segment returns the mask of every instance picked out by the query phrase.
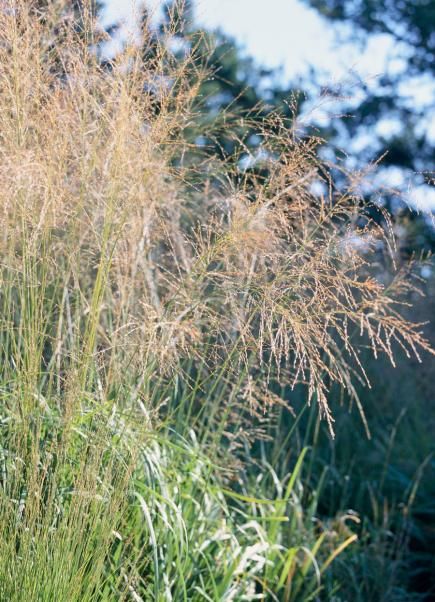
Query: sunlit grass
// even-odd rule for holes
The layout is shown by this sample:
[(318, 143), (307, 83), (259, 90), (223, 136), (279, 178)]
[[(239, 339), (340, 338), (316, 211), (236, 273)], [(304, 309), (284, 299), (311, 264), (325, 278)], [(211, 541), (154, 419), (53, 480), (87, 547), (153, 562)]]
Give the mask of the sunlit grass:
[[(195, 97), (202, 71), (192, 56), (180, 67), (162, 46), (145, 65), (137, 48), (128, 48), (106, 69), (88, 46), (97, 34), (87, 12), (79, 29), (62, 1), (36, 13), (28, 2), (16, 1), (0, 11), (1, 177), (0, 393), (1, 397), (0, 598), (6, 600), (251, 600), (255, 599), (310, 600), (341, 588), (330, 576), (331, 566), (356, 543), (358, 517), (345, 511), (332, 520), (322, 520), (317, 508), (323, 481), (309, 478), (315, 450), (290, 433), (270, 456), (253, 454), (254, 442), (269, 440), (286, 403), (282, 391), (303, 384), (306, 404), (334, 431), (334, 411), (327, 400), (331, 385), (339, 386), (360, 405), (354, 382), (369, 382), (358, 349), (367, 346), (394, 361), (394, 345), (408, 354), (430, 349), (419, 328), (401, 316), (399, 299), (413, 287), (407, 273), (396, 273), (385, 286), (376, 275), (375, 260), (383, 270), (393, 254), (389, 231), (371, 222), (361, 203), (354, 177), (345, 191), (335, 191), (328, 170), (316, 157), (316, 141), (303, 140), (276, 114), (260, 126), (268, 177), (239, 169), (237, 161), (194, 155), (184, 131), (195, 123)], [(313, 183), (324, 183), (324, 195), (313, 193)], [(288, 461), (279, 472), (276, 465), (283, 454)]]

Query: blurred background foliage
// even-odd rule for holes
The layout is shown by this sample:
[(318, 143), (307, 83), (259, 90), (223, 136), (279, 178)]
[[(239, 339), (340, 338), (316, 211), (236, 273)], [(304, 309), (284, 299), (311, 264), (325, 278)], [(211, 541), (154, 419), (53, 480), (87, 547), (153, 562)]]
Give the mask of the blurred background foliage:
[[(434, 97), (416, 102), (409, 90), (433, 84), (433, 69), (435, 5), (433, 1), (413, 2), (329, 1), (304, 0), (337, 26), (337, 43), (350, 39), (358, 41), (362, 52), (373, 35), (384, 33), (394, 37), (396, 51), (389, 59), (384, 73), (374, 81), (365, 81), (353, 71), (347, 81), (324, 86), (320, 73), (313, 67), (308, 80), (286, 84), (273, 69), (261, 67), (239, 47), (237, 41), (220, 30), (209, 31), (195, 24), (195, 1), (173, 1), (165, 4), (159, 26), (153, 28), (154, 40), (170, 37), (176, 59), (182, 62), (189, 47), (209, 71), (209, 77), (201, 84), (199, 118), (191, 134), (193, 143), (211, 153), (220, 153), (223, 157), (236, 156), (243, 166), (258, 170), (261, 163), (261, 139), (258, 135), (259, 125), (269, 112), (278, 110), (290, 127), (298, 126), (308, 135), (317, 135), (324, 141), (318, 150), (323, 158), (341, 162), (351, 169), (362, 170), (370, 163), (377, 163), (376, 174), (367, 185), (366, 197), (388, 210), (396, 219), (396, 234), (402, 255), (408, 257), (416, 253), (433, 251), (435, 243), (435, 232), (431, 215), (427, 213), (428, 198), (433, 199), (434, 140), (429, 127), (435, 110)], [(333, 104), (328, 120), (317, 121), (315, 106), (326, 99)], [(238, 125), (229, 138), (228, 123), (242, 115), (246, 117), (244, 131)], [(212, 141), (206, 134), (207, 123), (214, 124)], [(219, 119), (222, 123), (220, 137), (216, 126)], [(149, 23), (146, 9), (142, 23)], [(144, 59), (150, 50), (148, 38)], [(336, 172), (337, 184), (340, 185), (340, 173)]]

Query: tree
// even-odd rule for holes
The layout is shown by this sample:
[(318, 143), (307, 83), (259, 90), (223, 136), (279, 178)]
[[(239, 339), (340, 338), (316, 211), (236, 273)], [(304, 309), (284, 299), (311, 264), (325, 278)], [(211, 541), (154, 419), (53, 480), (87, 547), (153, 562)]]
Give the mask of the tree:
[[(380, 78), (375, 88), (365, 87), (365, 98), (351, 110), (352, 118), (339, 119), (331, 124), (330, 134), (332, 139), (339, 143), (343, 141), (343, 135), (350, 139), (362, 132), (371, 131), (371, 140), (362, 148), (364, 161), (386, 153), (381, 165), (404, 176), (404, 188), (410, 176), (421, 182), (433, 180), (434, 174), (428, 173), (428, 169), (433, 169), (435, 156), (434, 138), (430, 136), (428, 126), (435, 114), (434, 68), (435, 62), (435, 0), (304, 0), (331, 22), (345, 28), (350, 27), (351, 34), (358, 37), (363, 45), (374, 34), (387, 34), (395, 41), (395, 59), (400, 58), (401, 70), (390, 69)], [(410, 545), (412, 552), (409, 558), (407, 571), (412, 581), (411, 585), (425, 600), (433, 599), (435, 584), (433, 557), (435, 515), (431, 506), (424, 502), (417, 503), (414, 513), (415, 526), (410, 533)], [(403, 371), (396, 387), (388, 374), (389, 366), (378, 360), (374, 363), (375, 382), (388, 383), (384, 396), (365, 394), (366, 405), (378, 408), (383, 401), (387, 410), (395, 407), (399, 413), (408, 405), (417, 415), (421, 406), (427, 418), (432, 393), (424, 390), (425, 382), (430, 382), (432, 375), (419, 365), (413, 366), (408, 377)], [(403, 225), (402, 249), (407, 255), (420, 250), (435, 250), (435, 229), (432, 222), (402, 206)], [(427, 282), (426, 298), (418, 302), (413, 312), (423, 324), (433, 316), (434, 277)], [(409, 101), (405, 93), (423, 85), (432, 90), (426, 103)], [(422, 426), (412, 448), (418, 458), (417, 462), (422, 462), (426, 453)], [(431, 477), (426, 476), (422, 479), (418, 494), (422, 500), (433, 498)], [(395, 212), (397, 198), (394, 194), (383, 194), (384, 200), (390, 211)], [(388, 121), (396, 126), (393, 132), (379, 130), (379, 124)], [(409, 449), (405, 443), (403, 449), (409, 462)], [(381, 411), (383, 421), (386, 415)], [(402, 364), (400, 370), (406, 369)]]
[(162, 19), (157, 30), (150, 31), (146, 10), (142, 20), (145, 31), (143, 56), (145, 61), (155, 59), (157, 46), (162, 43), (171, 47), (172, 59), (181, 65), (189, 57), (188, 62), (191, 67), (189, 77), (192, 84), (197, 80), (200, 86), (195, 107), (197, 119), (186, 132), (192, 142), (201, 147), (204, 152), (224, 158), (235, 157), (239, 160), (243, 154), (245, 161), (261, 154), (261, 139), (257, 134), (259, 125), (273, 111), (278, 111), (284, 119), (291, 120), (299, 108), (293, 91), (278, 84), (274, 71), (257, 66), (252, 58), (244, 55), (238, 47), (236, 41), (219, 30), (206, 31), (195, 24), (192, 0), (173, 0), (164, 6)]
[[(374, 34), (388, 34), (395, 42), (394, 67), (389, 64), (374, 88), (361, 82), (365, 95), (361, 102), (350, 109), (351, 117), (337, 120), (331, 124), (328, 134), (333, 141), (343, 143), (344, 136), (349, 140), (354, 140), (370, 131), (370, 138), (359, 145), (358, 158), (365, 162), (384, 156), (381, 163), (387, 181), (391, 181), (391, 174), (399, 182), (394, 185), (403, 193), (411, 182), (418, 187), (433, 183), (433, 174), (428, 171), (433, 165), (435, 154), (434, 141), (429, 132), (428, 124), (435, 114), (435, 95), (433, 89), (433, 82), (435, 59), (435, 37), (432, 30), (435, 19), (435, 0), (305, 0), (305, 2), (316, 9), (330, 21), (340, 26), (363, 44)], [(400, 195), (390, 193), (383, 195), (388, 208), (394, 213), (398, 207), (406, 214), (409, 250), (417, 248), (435, 248), (434, 227), (424, 218), (410, 214), (399, 199)], [(416, 99), (415, 87), (424, 85), (432, 90), (426, 102)]]
[(363, 43), (373, 34), (387, 34), (393, 38), (396, 44), (395, 61), (400, 58), (401, 66), (400, 70), (388, 70), (379, 80), (377, 89), (367, 95), (354, 113), (354, 117), (346, 122), (352, 135), (361, 127), (371, 127), (384, 118), (394, 119), (397, 125), (401, 125), (400, 131), (390, 137), (379, 135), (377, 137), (383, 148), (389, 151), (385, 160), (386, 164), (419, 171), (425, 170), (434, 156), (434, 146), (427, 132), (420, 127), (422, 119), (428, 118), (428, 112), (435, 111), (435, 99), (432, 95), (431, 103), (420, 107), (410, 103), (404, 96), (402, 91), (405, 85), (418, 84), (433, 78), (435, 61), (435, 37), (432, 32), (435, 21), (435, 0), (397, 1), (393, 0), (304, 0), (331, 21), (352, 26), (352, 35), (357, 34)]
[[(98, 18), (104, 5), (104, 1), (98, 0), (30, 0), (30, 13), (36, 13), (40, 21), (50, 26), (53, 34), (51, 38), (47, 40), (47, 54), (53, 59), (67, 34), (71, 35), (71, 28), (82, 39), (86, 48), (91, 49), (100, 48), (107, 35), (113, 35), (119, 27), (115, 24), (102, 29)], [(55, 69), (60, 75), (64, 75), (64, 67), (59, 56), (55, 62)], [(69, 27), (67, 23), (73, 23), (73, 28)]]

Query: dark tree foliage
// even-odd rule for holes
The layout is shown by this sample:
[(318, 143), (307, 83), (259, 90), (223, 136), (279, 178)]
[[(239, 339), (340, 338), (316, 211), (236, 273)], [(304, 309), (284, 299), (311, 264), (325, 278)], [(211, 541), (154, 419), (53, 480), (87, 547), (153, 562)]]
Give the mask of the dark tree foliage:
[[(380, 79), (375, 90), (366, 88), (366, 95), (360, 104), (352, 109), (352, 118), (340, 120), (331, 126), (330, 137), (339, 143), (344, 129), (349, 139), (361, 132), (371, 132), (374, 143), (367, 145), (362, 154), (364, 161), (387, 152), (382, 162), (385, 167), (397, 168), (406, 174), (418, 173), (415, 179), (434, 184), (435, 149), (433, 140), (429, 137), (427, 124), (435, 115), (435, 95), (424, 104), (410, 101), (405, 95), (409, 91), (414, 92), (424, 82), (429, 83), (433, 91), (435, 72), (435, 0), (304, 0), (334, 24), (347, 26), (351, 36), (358, 37), (363, 45), (372, 34), (387, 34), (393, 38), (397, 55), (403, 64), (401, 70), (389, 70)], [(435, 600), (435, 577), (433, 556), (435, 525), (435, 514), (433, 505), (428, 501), (433, 498), (431, 474), (429, 469), (420, 485), (418, 495), (421, 500), (414, 512), (415, 525), (409, 535), (410, 554), (408, 568), (410, 586), (416, 599)], [(406, 254), (422, 250), (435, 250), (435, 228), (425, 217), (402, 207), (402, 211), (405, 236), (401, 246)], [(419, 404), (430, 412), (430, 393), (423, 394), (418, 390), (423, 381), (421, 368), (413, 367), (411, 377), (399, 378), (399, 386), (392, 397), (384, 396), (389, 404), (411, 405), (418, 408)], [(394, 135), (382, 137), (374, 128), (385, 118), (394, 120), (400, 127)], [(428, 290), (429, 299), (417, 305), (417, 311), (422, 320), (431, 319), (430, 309), (433, 304), (433, 291)], [(389, 368), (378, 362), (377, 367), (381, 383), (392, 382), (387, 376)], [(394, 213), (397, 200), (393, 196), (383, 195), (387, 206)], [(407, 393), (404, 387), (409, 380), (411, 388)], [(380, 402), (375, 396), (373, 408)], [(421, 453), (416, 444), (416, 454)], [(379, 385), (373, 389), (379, 391)], [(404, 85), (407, 89), (403, 95)]]
[[(71, 30), (70, 23), (73, 22), (75, 32), (83, 39), (88, 47), (93, 48), (99, 48), (104, 39), (106, 34), (113, 35), (119, 27), (115, 24), (107, 27), (103, 30), (99, 21), (100, 14), (106, 3), (101, 0), (63, 0), (59, 2), (53, 2), (53, 0), (30, 0), (30, 9), (36, 13), (41, 21), (51, 23), (53, 28), (53, 39), (48, 43), (47, 51), (52, 55), (56, 53), (59, 42), (67, 32)], [(61, 60), (57, 66), (60, 74), (62, 73)]]
[[(243, 54), (234, 40), (220, 31), (207, 31), (195, 25), (193, 3), (189, 0), (175, 1), (165, 4), (160, 25), (151, 35), (147, 32), (144, 50), (144, 61), (151, 60), (155, 57), (156, 47), (161, 40), (170, 38), (174, 61), (183, 62), (188, 52), (192, 68), (189, 73), (192, 81), (206, 73), (206, 77), (202, 78), (195, 106), (196, 118), (192, 128), (185, 133), (203, 152), (229, 160), (230, 157), (239, 159), (247, 152), (255, 156), (261, 149), (261, 137), (257, 135), (262, 121), (275, 110), (285, 119), (291, 121), (299, 107), (296, 96), (292, 90), (277, 84), (275, 71), (257, 66), (253, 59)], [(145, 12), (143, 22), (146, 26), (148, 20)]]
[(431, 0), (305, 0), (329, 19), (349, 23), (367, 34), (380, 33), (386, 33), (392, 35), (397, 42), (402, 42), (412, 49), (412, 53), (406, 57), (408, 65), (407, 71), (412, 74), (419, 74), (425, 71), (433, 72), (435, 57), (435, 38), (434, 34), (435, 12), (435, 2)]
[[(78, 15), (80, 15), (85, 7), (89, 10), (96, 16), (103, 7), (103, 2), (100, 0), (69, 0), (63, 3), (64, 9), (68, 10), (69, 9), (73, 11)], [(32, 0), (32, 4), (36, 10), (45, 10), (54, 4), (52, 0)]]
[(66, 16), (68, 15), (73, 17), (76, 21), (78, 29), (83, 28), (83, 21), (85, 13), (95, 17), (99, 14), (103, 7), (103, 2), (100, 0), (68, 0), (57, 5), (51, 0), (32, 0), (31, 5), (34, 10), (39, 13), (43, 19), (46, 12), (54, 9)]
[(387, 74), (380, 78), (378, 89), (364, 100), (355, 112), (354, 117), (346, 122), (353, 134), (360, 127), (372, 127), (382, 118), (388, 116), (403, 124), (400, 133), (388, 141), (380, 138), (384, 148), (388, 147), (388, 154), (384, 161), (388, 164), (420, 171), (425, 170), (434, 158), (434, 149), (425, 131), (419, 132), (418, 126), (428, 109), (409, 104), (401, 95), (399, 87), (412, 78), (434, 77), (435, 59), (435, 0), (305, 0), (326, 17), (334, 21), (348, 24), (353, 27), (352, 34), (358, 34), (362, 40), (372, 34), (387, 34), (392, 36), (397, 45), (397, 55), (402, 60), (403, 68), (399, 71)]
[[(435, 112), (435, 97), (430, 102), (420, 103), (413, 100), (415, 90), (425, 82), (433, 83), (435, 59), (435, 0), (304, 0), (332, 22), (346, 27), (345, 32), (363, 44), (374, 34), (387, 34), (393, 38), (395, 45), (395, 59), (400, 59), (401, 69), (388, 69), (379, 79), (374, 89), (361, 82), (365, 95), (359, 105), (350, 109), (351, 116), (338, 120), (331, 124), (328, 135), (338, 145), (343, 142), (343, 131), (348, 139), (354, 139), (361, 133), (371, 133), (371, 139), (358, 154), (358, 159), (365, 163), (383, 155), (381, 166), (401, 170), (408, 184), (410, 180), (418, 184), (433, 184), (435, 149), (427, 128), (427, 121)], [(406, 251), (435, 249), (434, 230), (424, 217), (410, 214), (394, 194), (385, 194), (385, 201), (388, 208), (394, 213), (399, 208), (405, 215), (408, 233)], [(376, 127), (384, 120), (395, 122), (393, 131), (380, 130)]]

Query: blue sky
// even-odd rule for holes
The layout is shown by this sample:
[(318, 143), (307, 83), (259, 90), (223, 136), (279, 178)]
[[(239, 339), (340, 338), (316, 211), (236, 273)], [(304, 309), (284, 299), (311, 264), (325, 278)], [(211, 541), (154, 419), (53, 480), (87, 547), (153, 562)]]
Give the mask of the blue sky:
[[(210, 27), (221, 27), (228, 33), (234, 36), (250, 55), (263, 65), (273, 67), (283, 67), (283, 77), (287, 79), (304, 74), (310, 64), (325, 71), (329, 78), (339, 79), (344, 77), (349, 70), (357, 71), (364, 77), (380, 75), (384, 71), (386, 57), (392, 49), (391, 40), (386, 36), (377, 36), (364, 51), (354, 46), (341, 44), (339, 51), (335, 46), (335, 38), (333, 30), (315, 11), (309, 9), (299, 0), (196, 0), (196, 20)], [(106, 19), (113, 20), (125, 19), (130, 24), (135, 11), (134, 4), (129, 0), (106, 0)], [(146, 0), (149, 6), (158, 7), (160, 0)], [(136, 0), (136, 12), (141, 0)]]

